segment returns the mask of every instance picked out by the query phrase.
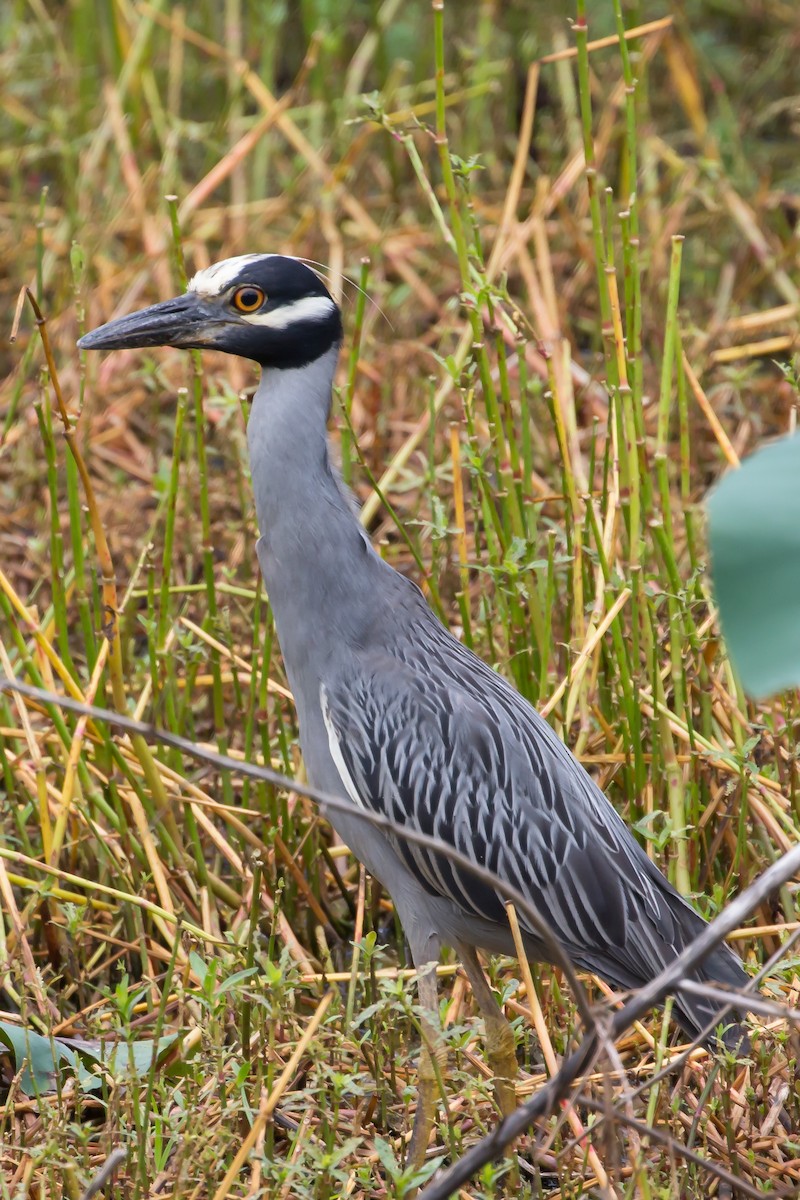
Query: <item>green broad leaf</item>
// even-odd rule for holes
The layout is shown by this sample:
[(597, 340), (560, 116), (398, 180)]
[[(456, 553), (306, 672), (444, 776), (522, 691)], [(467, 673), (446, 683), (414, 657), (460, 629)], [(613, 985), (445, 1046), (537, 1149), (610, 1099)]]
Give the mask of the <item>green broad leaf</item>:
[(48, 1038), (28, 1028), (6, 1021), (0, 1021), (0, 1047), (4, 1046), (13, 1056), (15, 1071), (23, 1068), (20, 1083), (21, 1090), (27, 1097), (55, 1092), (58, 1077), (69, 1073), (77, 1078), (83, 1091), (98, 1091), (102, 1086), (103, 1078), (111, 1077), (121, 1083), (133, 1076), (143, 1077), (176, 1039), (175, 1033), (162, 1036), (157, 1043), (152, 1040), (102, 1043), (75, 1038)]
[(43, 1036), (28, 1028), (5, 1021), (0, 1021), (0, 1042), (12, 1054), (17, 1072), (24, 1066), (19, 1086), (25, 1095), (32, 1096), (53, 1092), (56, 1087), (56, 1076), (66, 1066), (77, 1072), (80, 1060), (75, 1050), (60, 1043)]
[(105, 1068), (120, 1082), (131, 1076), (146, 1076), (154, 1062), (159, 1059), (174, 1041), (177, 1035), (170, 1034), (160, 1037), (157, 1043), (152, 1040), (138, 1040), (130, 1043), (122, 1042), (106, 1047)]
[(708, 496), (709, 535), (714, 589), (727, 648), (746, 690), (757, 699), (800, 684), (800, 436), (785, 438), (754, 453), (738, 470), (730, 472)]

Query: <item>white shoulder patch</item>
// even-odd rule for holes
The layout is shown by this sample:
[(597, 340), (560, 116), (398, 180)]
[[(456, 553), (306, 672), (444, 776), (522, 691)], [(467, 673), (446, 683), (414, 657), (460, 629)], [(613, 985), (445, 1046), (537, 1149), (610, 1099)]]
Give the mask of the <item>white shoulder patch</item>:
[(320, 699), (323, 719), (327, 732), (330, 752), (347, 794), (351, 801), (360, 808), (365, 808), (364, 802), (359, 794), (352, 777), (345, 763), (341, 749), (338, 736), (330, 715), (328, 700), (324, 685), (320, 685)]
[(188, 284), (188, 290), (202, 296), (211, 297), (221, 295), (247, 264), (274, 256), (266, 254), (248, 254), (229, 258), (213, 264), (207, 268), (196, 273)]

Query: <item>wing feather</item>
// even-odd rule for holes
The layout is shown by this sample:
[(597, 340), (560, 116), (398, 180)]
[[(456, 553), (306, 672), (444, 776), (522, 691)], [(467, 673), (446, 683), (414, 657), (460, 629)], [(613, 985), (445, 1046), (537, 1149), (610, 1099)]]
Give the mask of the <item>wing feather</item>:
[[(549, 727), (518, 694), (481, 663), (480, 672), (459, 670), (435, 643), (424, 648), (424, 666), (380, 656), (342, 680), (328, 682), (323, 691), (323, 709), (332, 752), (352, 799), (409, 827), (442, 838), (477, 863), (488, 866), (528, 897), (578, 964), (599, 972), (620, 986), (631, 986), (652, 974), (680, 941), (678, 926), (658, 893), (669, 886), (629, 833), (621, 819)], [(503, 897), (442, 857), (394, 837), (394, 848), (427, 892), (452, 900), (459, 909), (480, 919), (505, 923)]]
[[(346, 675), (324, 680), (320, 694), (332, 754), (352, 798), (362, 806), (387, 815), (402, 825), (438, 837), (517, 888), (546, 921), (574, 962), (624, 989), (645, 983), (701, 929), (704, 923), (652, 863), (609, 802), (561, 740), (522, 696), (439, 625), (417, 591), (417, 619), (400, 625), (400, 633), (355, 657)], [(392, 846), (427, 893), (450, 900), (464, 914), (507, 927), (503, 896), (448, 860), (394, 836)], [(711, 972), (732, 982), (746, 979), (734, 955), (722, 946)], [(518, 914), (534, 946), (537, 932)]]

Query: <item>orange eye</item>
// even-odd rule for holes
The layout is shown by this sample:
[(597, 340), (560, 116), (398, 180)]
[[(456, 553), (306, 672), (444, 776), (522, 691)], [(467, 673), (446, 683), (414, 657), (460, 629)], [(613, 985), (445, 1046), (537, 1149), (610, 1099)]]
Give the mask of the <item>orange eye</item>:
[(264, 292), (261, 288), (251, 285), (246, 285), (237, 289), (232, 298), (234, 307), (240, 312), (247, 314), (255, 312), (266, 301), (266, 296)]

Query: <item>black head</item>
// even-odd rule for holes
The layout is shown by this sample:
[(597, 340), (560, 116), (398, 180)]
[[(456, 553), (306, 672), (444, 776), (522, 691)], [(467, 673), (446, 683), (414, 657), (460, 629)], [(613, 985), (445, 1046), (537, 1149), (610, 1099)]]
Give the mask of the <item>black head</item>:
[(186, 294), (103, 325), (79, 340), (81, 349), (114, 349), (168, 345), (185, 348), (212, 348), (253, 360), (265, 367), (284, 368), (302, 367), (342, 341), (341, 313), (317, 274), (299, 260), (278, 255), (252, 254), (223, 260), (197, 273), (190, 282)]

